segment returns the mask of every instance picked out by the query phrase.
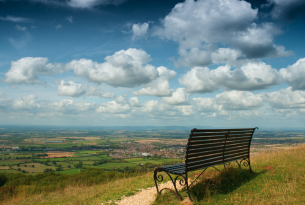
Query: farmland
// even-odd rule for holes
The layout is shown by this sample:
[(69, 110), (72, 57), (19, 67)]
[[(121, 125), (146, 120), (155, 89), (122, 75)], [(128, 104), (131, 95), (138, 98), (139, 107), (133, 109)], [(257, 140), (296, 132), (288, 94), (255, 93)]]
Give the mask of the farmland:
[[(141, 129), (101, 128), (67, 128), (15, 127), (3, 127), (0, 131), (0, 173), (21, 173), (32, 175), (47, 172), (55, 172), (66, 174), (72, 174), (79, 173), (81, 169), (92, 168), (96, 168), (108, 171), (133, 172), (141, 172), (151, 170), (156, 166), (183, 162), (184, 150), (190, 128), (185, 127), (178, 129)], [(268, 130), (257, 130), (252, 141), (251, 152), (254, 154), (260, 150), (277, 149), (287, 149), (297, 143), (305, 143), (305, 135), (303, 131), (299, 130), (288, 130), (284, 131)]]

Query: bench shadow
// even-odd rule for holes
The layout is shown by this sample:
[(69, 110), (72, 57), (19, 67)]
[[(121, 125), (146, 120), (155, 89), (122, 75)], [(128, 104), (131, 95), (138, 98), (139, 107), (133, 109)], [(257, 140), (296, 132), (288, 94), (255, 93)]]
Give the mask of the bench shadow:
[(218, 194), (227, 194), (234, 191), (235, 190), (245, 184), (254, 179), (261, 174), (265, 173), (267, 171), (266, 170), (259, 172), (251, 172), (248, 170), (230, 167), (226, 168), (228, 169), (222, 170), (222, 173), (217, 174), (212, 177), (202, 176), (198, 179), (199, 181), (194, 185), (190, 188), (190, 193), (192, 197), (195, 201), (200, 201)]

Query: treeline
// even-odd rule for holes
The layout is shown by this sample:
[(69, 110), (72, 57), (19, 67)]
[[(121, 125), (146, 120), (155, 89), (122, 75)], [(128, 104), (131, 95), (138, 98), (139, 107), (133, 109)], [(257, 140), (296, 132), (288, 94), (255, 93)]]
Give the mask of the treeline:
[(35, 175), (27, 175), (20, 173), (16, 173), (0, 174), (0, 193), (0, 200), (5, 200), (20, 194), (34, 195), (35, 194), (46, 193), (58, 190), (61, 190), (68, 186), (74, 186), (78, 185), (83, 186), (89, 186), (97, 184), (102, 184), (116, 180), (122, 178), (136, 176), (145, 172), (130, 172), (108, 171), (92, 168), (82, 169), (79, 174), (69, 175), (65, 175), (58, 173), (51, 172)]

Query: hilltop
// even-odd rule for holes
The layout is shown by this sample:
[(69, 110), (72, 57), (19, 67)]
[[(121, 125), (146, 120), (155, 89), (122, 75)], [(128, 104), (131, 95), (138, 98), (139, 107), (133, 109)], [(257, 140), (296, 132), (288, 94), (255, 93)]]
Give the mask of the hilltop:
[[(192, 204), (295, 204), (301, 204), (305, 203), (305, 146), (292, 147), (276, 151), (263, 151), (258, 154), (251, 157), (252, 168), (255, 174), (250, 173), (246, 167), (240, 170), (234, 165), (221, 175), (217, 173), (212, 169), (190, 190), (196, 201)], [(21, 190), (19, 194), (13, 198), (3, 202), (3, 204), (103, 204), (110, 204), (121, 199), (121, 198), (131, 196), (138, 193), (147, 188), (154, 187), (153, 175), (152, 171), (144, 174), (138, 174), (137, 176), (122, 178), (105, 184), (89, 186), (84, 185), (70, 186), (66, 187), (63, 191), (57, 191), (50, 193), (46, 193), (29, 195)], [(165, 193), (155, 200), (153, 204), (179, 204), (180, 202), (172, 193)], [(186, 192), (182, 189), (182, 195), (187, 198)]]

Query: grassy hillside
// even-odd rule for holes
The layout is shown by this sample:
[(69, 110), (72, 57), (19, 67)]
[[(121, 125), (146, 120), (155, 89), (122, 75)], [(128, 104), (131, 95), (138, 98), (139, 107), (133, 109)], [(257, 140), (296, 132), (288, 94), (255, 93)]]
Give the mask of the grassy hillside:
[[(209, 172), (191, 189), (191, 193), (194, 199), (194, 204), (305, 204), (305, 146), (296, 148), (278, 151), (268, 152), (261, 153), (251, 158), (252, 168), (254, 172), (252, 175), (246, 167), (240, 170), (235, 166), (230, 167), (222, 174), (215, 172), (213, 168), (209, 168)], [(50, 193), (44, 193), (30, 196), (24, 192), (20, 192), (17, 196), (6, 201), (2, 201), (2, 204), (99, 204), (107, 202), (111, 205), (111, 201), (120, 199), (124, 195), (133, 195), (141, 189), (154, 186), (153, 173), (151, 172), (144, 175), (121, 179), (101, 185), (85, 186), (87, 185), (69, 186), (62, 191), (57, 191)], [(180, 201), (171, 193), (163, 193), (153, 204), (179, 204)], [(187, 194), (185, 190), (180, 191), (186, 200)], [(195, 172), (190, 175), (195, 176), (199, 172)]]

